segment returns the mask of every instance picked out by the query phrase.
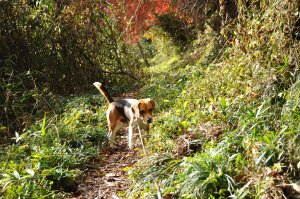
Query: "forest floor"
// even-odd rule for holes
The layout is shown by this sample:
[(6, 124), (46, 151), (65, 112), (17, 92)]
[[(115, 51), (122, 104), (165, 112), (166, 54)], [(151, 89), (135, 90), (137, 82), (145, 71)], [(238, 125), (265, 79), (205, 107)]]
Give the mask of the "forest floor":
[[(101, 149), (97, 158), (86, 167), (89, 168), (85, 171), (83, 179), (79, 185), (76, 192), (72, 195), (67, 197), (67, 199), (116, 199), (123, 198), (122, 196), (125, 192), (130, 186), (130, 182), (128, 179), (127, 172), (125, 171), (127, 167), (131, 167), (139, 159), (138, 150), (141, 145), (139, 141), (136, 136), (136, 148), (133, 150), (129, 150), (128, 145), (127, 132), (127, 128), (125, 124), (117, 134), (116, 139), (117, 147), (113, 149), (108, 147), (108, 146)], [(116, 98), (137, 98), (139, 91), (130, 92), (124, 93)]]

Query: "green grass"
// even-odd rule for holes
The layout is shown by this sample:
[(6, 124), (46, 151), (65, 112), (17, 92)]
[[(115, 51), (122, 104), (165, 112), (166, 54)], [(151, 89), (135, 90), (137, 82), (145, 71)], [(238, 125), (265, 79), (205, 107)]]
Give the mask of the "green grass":
[(61, 114), (57, 115), (45, 115), (43, 120), (38, 121), (23, 133), (21, 135), (17, 133), (14, 138), (16, 143), (0, 149), (0, 166), (1, 176), (0, 183), (2, 188), (1, 195), (2, 198), (62, 198), (65, 193), (75, 191), (80, 180), (86, 164), (92, 158), (97, 156), (99, 150), (106, 143), (106, 120), (104, 117), (104, 107), (101, 108), (103, 101), (100, 101), (99, 95), (85, 95), (87, 96), (75, 97), (65, 102), (65, 104)]

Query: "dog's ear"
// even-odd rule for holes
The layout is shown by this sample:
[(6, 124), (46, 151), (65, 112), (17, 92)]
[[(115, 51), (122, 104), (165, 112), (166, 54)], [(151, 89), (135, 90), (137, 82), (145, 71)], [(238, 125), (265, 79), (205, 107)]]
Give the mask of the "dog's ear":
[(155, 108), (155, 104), (154, 100), (150, 99), (150, 102), (152, 105), (153, 110)]
[(139, 106), (140, 104), (140, 101), (136, 101), (136, 102), (132, 104), (131, 109), (131, 110), (137, 118), (138, 117), (140, 116)]
[(146, 98), (145, 100), (147, 103), (147, 101), (151, 103), (152, 105), (153, 110), (155, 107), (155, 103), (152, 99), (148, 98)]

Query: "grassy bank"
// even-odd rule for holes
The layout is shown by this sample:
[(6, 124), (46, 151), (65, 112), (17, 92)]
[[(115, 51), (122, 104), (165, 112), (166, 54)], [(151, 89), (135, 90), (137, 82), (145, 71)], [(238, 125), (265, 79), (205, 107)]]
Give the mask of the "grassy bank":
[(128, 197), (154, 198), (160, 195), (167, 198), (271, 198), (294, 197), (300, 194), (288, 184), (296, 183), (299, 179), (300, 166), (299, 159), (299, 97), (299, 43), (284, 32), (290, 30), (292, 15), (287, 15), (285, 8), (292, 9), (292, 4), (276, 1), (267, 6), (263, 6), (258, 10), (250, 10), (241, 18), (235, 27), (223, 27), (225, 31), (232, 31), (232, 37), (227, 40), (208, 28), (201, 34), (188, 51), (170, 54), (167, 58), (159, 59), (159, 55), (153, 59), (151, 68), (147, 69), (153, 75), (144, 89), (144, 95), (153, 97), (158, 102), (158, 111), (154, 125), (148, 138), (147, 147), (150, 154), (139, 162), (130, 172), (133, 183), (132, 189), (128, 193)]

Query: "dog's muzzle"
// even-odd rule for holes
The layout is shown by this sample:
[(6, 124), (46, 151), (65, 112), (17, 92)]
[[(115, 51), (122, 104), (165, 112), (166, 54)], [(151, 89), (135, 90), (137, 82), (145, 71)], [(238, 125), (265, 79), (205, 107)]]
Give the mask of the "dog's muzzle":
[(147, 124), (153, 123), (152, 122), (152, 118), (148, 118), (147, 120)]

